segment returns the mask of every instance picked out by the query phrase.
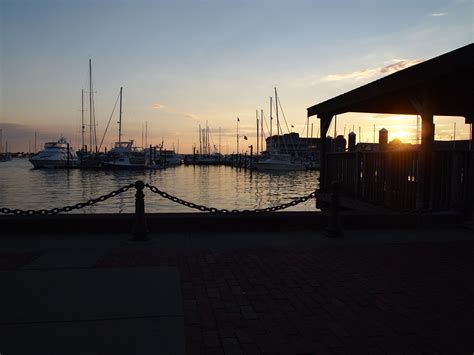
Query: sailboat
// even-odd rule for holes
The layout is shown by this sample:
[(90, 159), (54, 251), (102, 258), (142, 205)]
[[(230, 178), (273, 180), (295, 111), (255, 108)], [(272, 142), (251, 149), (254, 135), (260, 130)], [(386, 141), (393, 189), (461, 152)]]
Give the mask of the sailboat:
[(147, 156), (143, 150), (134, 147), (134, 140), (122, 141), (122, 92), (123, 88), (121, 86), (120, 93), (119, 126), (118, 140), (112, 149), (104, 155), (101, 161), (101, 164), (104, 169), (123, 169), (132, 170), (136, 169), (139, 170), (147, 168), (149, 161), (153, 166), (153, 162)]
[[(78, 152), (79, 166), (82, 168), (100, 168), (100, 162), (99, 158), (100, 154), (98, 153), (97, 144), (96, 130), (94, 108), (93, 90), (92, 79), (92, 70), (91, 59), (89, 59), (89, 148), (85, 143), (85, 128), (86, 126), (84, 120), (84, 90), (81, 91), (81, 101), (82, 105), (81, 112), (81, 141), (82, 147)], [(95, 152), (94, 149), (94, 144), (95, 146)]]
[[(306, 165), (302, 162), (297, 160), (289, 154), (279, 153), (279, 147), (275, 147), (273, 143), (269, 148), (269, 150), (265, 157), (262, 157), (259, 161), (255, 162), (255, 166), (258, 170), (281, 171), (301, 171), (306, 170)], [(280, 128), (278, 112), (278, 100), (277, 91), (275, 87), (276, 116), (277, 120), (277, 137), (280, 133)], [(272, 98), (270, 98), (270, 131), (272, 126)]]
[(6, 141), (5, 143), (5, 151), (3, 151), (3, 140), (2, 135), (3, 131), (4, 130), (0, 129), (0, 162), (3, 162), (10, 161), (12, 158), (11, 154), (8, 151), (8, 145)]

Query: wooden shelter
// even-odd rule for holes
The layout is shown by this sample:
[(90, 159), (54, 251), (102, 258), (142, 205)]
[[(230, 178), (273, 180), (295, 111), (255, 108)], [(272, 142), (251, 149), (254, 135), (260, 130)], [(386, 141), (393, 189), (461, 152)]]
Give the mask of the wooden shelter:
[[(317, 115), (320, 120), (320, 129), (322, 137), (326, 136), (332, 120), (335, 115), (351, 112), (392, 114), (420, 115), (422, 120), (421, 147), (416, 158), (416, 209), (431, 209), (432, 205), (434, 179), (433, 172), (437, 163), (434, 159), (434, 129), (433, 116), (464, 116), (466, 124), (471, 124), (471, 129), (474, 122), (474, 44), (471, 44), (397, 72), (328, 100), (310, 107), (306, 110), (309, 117)], [(325, 140), (321, 140), (321, 165), (320, 190), (324, 191), (328, 189), (330, 182), (336, 179), (328, 170), (328, 149)], [(469, 196), (468, 202), (472, 203), (472, 195), (474, 176), (471, 151), (467, 156), (467, 166), (463, 166), (460, 172), (464, 190), (466, 188)], [(366, 182), (373, 172), (365, 171)], [(353, 174), (363, 175), (359, 166)], [(409, 174), (406, 180), (410, 180)], [(375, 171), (375, 175), (380, 172)]]

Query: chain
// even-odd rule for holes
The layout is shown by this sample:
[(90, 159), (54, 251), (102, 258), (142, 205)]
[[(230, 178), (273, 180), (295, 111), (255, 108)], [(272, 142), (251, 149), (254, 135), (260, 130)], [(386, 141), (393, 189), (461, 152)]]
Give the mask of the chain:
[(74, 205), (70, 206), (66, 206), (61, 208), (46, 209), (36, 210), (25, 210), (17, 209), (1, 208), (0, 212), (4, 214), (25, 215), (52, 215), (57, 214), (63, 212), (69, 212), (76, 209), (81, 209), (88, 206), (91, 206), (99, 202), (102, 202), (108, 199), (116, 196), (127, 191), (131, 188), (135, 186), (135, 184), (129, 184), (107, 194), (87, 201), (82, 203), (78, 203)]
[(316, 192), (314, 191), (307, 195), (296, 199), (290, 202), (282, 204), (277, 206), (259, 209), (247, 210), (249, 209), (241, 210), (237, 210), (219, 209), (196, 204), (179, 198), (175, 196), (169, 194), (160, 190), (156, 187), (145, 183), (145, 187), (149, 188), (152, 192), (158, 194), (162, 197), (174, 202), (190, 208), (197, 209), (201, 211), (206, 212), (228, 214), (256, 214), (273, 212), (295, 206), (301, 203), (308, 201), (316, 196)]
[[(316, 197), (316, 192), (314, 191), (307, 195), (286, 203), (276, 206), (258, 209), (232, 210), (209, 207), (184, 200), (160, 190), (156, 187), (145, 183), (145, 187), (149, 188), (154, 193), (158, 194), (162, 197), (174, 202), (190, 208), (196, 209), (205, 212), (228, 214), (254, 214), (274, 212), (277, 211), (292, 207)], [(64, 212), (69, 212), (76, 209), (81, 209), (85, 207), (94, 205), (99, 202), (102, 202), (108, 199), (116, 196), (129, 190), (131, 188), (136, 186), (132, 183), (109, 193), (82, 203), (78, 203), (74, 205), (60, 208), (33, 210), (28, 210), (4, 208), (0, 208), (0, 213), (4, 214), (25, 215), (52, 215)]]

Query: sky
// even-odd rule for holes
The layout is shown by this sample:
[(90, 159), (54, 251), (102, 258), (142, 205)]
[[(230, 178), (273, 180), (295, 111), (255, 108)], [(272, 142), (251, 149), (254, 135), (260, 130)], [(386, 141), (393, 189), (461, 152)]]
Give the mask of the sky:
[[(62, 134), (78, 149), (81, 144), (81, 89), (88, 90), (88, 63), (91, 58), (98, 141), (109, 148), (118, 138), (118, 108), (112, 113), (119, 91), (123, 86), (122, 140), (134, 139), (138, 145), (145, 145), (142, 132), (147, 125), (147, 144), (164, 143), (165, 147), (179, 149), (179, 153), (190, 153), (199, 143), (199, 126), (210, 126), (211, 144), (218, 148), (220, 128), (222, 153), (236, 152), (236, 124), (239, 116), (240, 149), (246, 149), (249, 144), (256, 146), (256, 111), (264, 110), (264, 129), (267, 136), (270, 99), (276, 86), (285, 119), (290, 129), (303, 135), (318, 135), (319, 119), (312, 117), (306, 132), (306, 108), (406, 67), (437, 56), (473, 42), (474, 3), (470, 0), (389, 0), (238, 1), (216, 0), (202, 1), (60, 0), (0, 0), (0, 129), (12, 152), (33, 150), (35, 131), (37, 135), (37, 151), (45, 141), (57, 140)], [(413, 143), (415, 139), (416, 116), (348, 114), (337, 117), (337, 134), (361, 131), (361, 140), (372, 142), (374, 129), (388, 128), (390, 140), (398, 136), (404, 142)], [(436, 139), (449, 140), (456, 134), (456, 139), (469, 139), (469, 130), (463, 118), (435, 117)], [(85, 117), (88, 124), (89, 110), (86, 99)], [(109, 127), (104, 137), (105, 128), (112, 114)], [(283, 133), (289, 132), (283, 122)]]

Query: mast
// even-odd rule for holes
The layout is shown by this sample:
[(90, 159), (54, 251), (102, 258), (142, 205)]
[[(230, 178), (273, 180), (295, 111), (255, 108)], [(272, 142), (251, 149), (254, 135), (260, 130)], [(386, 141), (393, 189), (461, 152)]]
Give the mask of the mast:
[(92, 106), (92, 80), (91, 63), (91, 59), (89, 59), (89, 122), (89, 139), (90, 142), (89, 149), (92, 153), (93, 141), (93, 131)]
[(202, 143), (201, 130), (201, 126), (199, 123), (199, 154), (202, 155)]
[(219, 127), (219, 154), (221, 154), (221, 127)]
[(37, 143), (37, 133), (35, 130), (34, 143), (34, 152), (36, 155), (37, 149), (36, 151)]
[(147, 125), (147, 121), (145, 121), (145, 147), (148, 147), (148, 140)]
[(239, 133), (238, 129), (239, 125), (239, 117), (237, 117), (237, 154), (239, 154)]
[[(84, 89), (81, 89), (81, 121), (82, 125), (81, 132), (81, 148), (83, 152), (84, 150), (84, 137), (85, 133), (84, 114)], [(36, 152), (36, 131), (35, 134), (35, 140), (34, 149)]]
[(0, 129), (0, 153), (3, 153), (3, 131), (4, 130)]
[(270, 137), (272, 137), (272, 97), (270, 97)]
[(256, 125), (257, 129), (256, 133), (257, 145), (257, 150), (256, 155), (258, 155), (260, 150), (259, 149), (259, 139), (260, 141), (259, 132), (259, 123), (258, 110), (256, 110)]
[(261, 149), (263, 152), (264, 148), (264, 138), (263, 123), (264, 119), (263, 114), (263, 109), (261, 109), (261, 115), (260, 119), (261, 123), (260, 121), (261, 127)]
[(119, 125), (118, 142), (121, 143), (122, 129), (121, 121), (122, 121), (122, 87), (120, 87), (120, 96), (119, 113), (119, 122), (118, 120)]
[(274, 88), (275, 92), (275, 100), (276, 110), (277, 126), (277, 135), (280, 135), (280, 131), (279, 118), (278, 101), (277, 91), (276, 87)]

